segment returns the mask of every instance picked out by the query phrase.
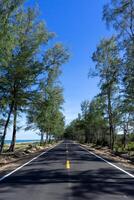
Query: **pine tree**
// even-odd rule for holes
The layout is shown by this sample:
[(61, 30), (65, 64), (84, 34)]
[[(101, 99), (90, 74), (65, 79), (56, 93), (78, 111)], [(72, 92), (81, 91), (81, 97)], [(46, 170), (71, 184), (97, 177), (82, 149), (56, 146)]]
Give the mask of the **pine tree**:
[(115, 135), (114, 131), (113, 106), (112, 106), (114, 98), (112, 97), (116, 96), (115, 93), (117, 91), (118, 81), (119, 71), (121, 62), (120, 60), (118, 48), (114, 37), (111, 37), (113, 38), (103, 40), (101, 41), (99, 46), (98, 46), (96, 51), (93, 55), (93, 61), (96, 62), (96, 70), (100, 79), (100, 85), (101, 93), (106, 96), (107, 102), (107, 112), (109, 123), (110, 145), (111, 149), (113, 149)]

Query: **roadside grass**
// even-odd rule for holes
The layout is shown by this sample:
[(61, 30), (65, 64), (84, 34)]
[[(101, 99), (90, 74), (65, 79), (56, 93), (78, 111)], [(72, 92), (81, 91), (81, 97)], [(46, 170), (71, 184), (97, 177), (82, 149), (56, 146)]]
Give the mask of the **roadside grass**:
[(7, 144), (4, 145), (4, 150), (2, 154), (0, 156), (0, 167), (8, 165), (10, 163), (17, 162), (17, 161), (25, 159), (26, 157), (31, 155), (31, 156), (39, 152), (43, 151), (43, 150), (48, 148), (55, 144), (55, 142), (53, 141), (49, 143), (46, 143), (40, 144), (40, 142), (28, 143), (16, 143), (15, 147), (15, 151), (14, 152), (10, 152), (8, 151), (9, 147), (9, 145)]
[(100, 151), (103, 150), (112, 154), (113, 155), (118, 156), (125, 159), (130, 160), (133, 164), (134, 162), (134, 142), (128, 142), (128, 145), (127, 143), (125, 149), (121, 143), (119, 144), (115, 143), (113, 151), (107, 146), (99, 145), (98, 145), (94, 143), (86, 144), (89, 145), (90, 145), (90, 147)]
[[(16, 143), (15, 146), (15, 151), (11, 153), (13, 154), (15, 152), (21, 150), (19, 151), (30, 149), (34, 147), (35, 148), (37, 148), (41, 146), (39, 142), (35, 142), (37, 143)], [(5, 153), (9, 154), (11, 152), (8, 152), (9, 146), (9, 144), (5, 144), (4, 147), (3, 153), (5, 154)]]
[[(35, 148), (38, 149), (42, 149), (42, 148), (50, 146), (54, 144), (56, 142), (54, 141), (50, 141), (52, 142), (45, 143), (45, 142), (41, 144), (40, 142), (36, 142), (32, 143), (29, 142), (25, 143), (16, 143), (15, 146), (15, 150), (16, 151), (12, 152), (12, 154), (16, 152), (17, 151), (21, 151)], [(9, 144), (5, 144), (4, 147), (3, 153), (5, 154), (5, 153), (9, 154), (11, 152), (8, 152), (9, 146)]]

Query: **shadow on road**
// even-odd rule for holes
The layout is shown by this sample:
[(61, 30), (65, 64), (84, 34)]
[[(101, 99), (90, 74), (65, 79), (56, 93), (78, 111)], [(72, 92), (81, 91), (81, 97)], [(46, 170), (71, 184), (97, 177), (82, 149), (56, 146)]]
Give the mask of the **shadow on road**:
[[(15, 192), (16, 189), (20, 189), (23, 190), (29, 186), (33, 187), (38, 185), (42, 186), (47, 187), (52, 184), (55, 184), (55, 188), (59, 184), (65, 184), (67, 188), (68, 186), (70, 191), (69, 195), (75, 199), (84, 199), (82, 200), (90, 199), (94, 200), (99, 198), (99, 196), (108, 195), (125, 196), (134, 197), (134, 179), (127, 176), (120, 171), (109, 166), (105, 166), (106, 164), (101, 160), (91, 155), (87, 154), (84, 150), (76, 149), (69, 155), (75, 168), (72, 167), (70, 170), (65, 169), (64, 164), (65, 166), (65, 149), (59, 148), (49, 152), (46, 159), (42, 156), (37, 160), (3, 181), (0, 184), (0, 193), (9, 193)], [(94, 164), (94, 167), (89, 165), (91, 160)], [(81, 162), (81, 168), (78, 167)], [(84, 170), (88, 168), (90, 170)]]

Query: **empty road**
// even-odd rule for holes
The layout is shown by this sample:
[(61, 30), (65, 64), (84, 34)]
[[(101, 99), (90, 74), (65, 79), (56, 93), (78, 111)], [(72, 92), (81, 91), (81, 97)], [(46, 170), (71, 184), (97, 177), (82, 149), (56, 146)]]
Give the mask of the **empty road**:
[(20, 169), (0, 182), (0, 200), (88, 200), (134, 200), (134, 178), (114, 167), (110, 165), (94, 155), (84, 149), (78, 144), (76, 144), (70, 141), (63, 141), (63, 142)]

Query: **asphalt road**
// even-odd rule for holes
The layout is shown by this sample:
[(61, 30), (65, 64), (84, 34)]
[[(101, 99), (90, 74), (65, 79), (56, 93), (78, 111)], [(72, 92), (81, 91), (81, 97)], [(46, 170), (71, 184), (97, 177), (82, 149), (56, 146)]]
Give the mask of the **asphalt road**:
[(134, 178), (117, 169), (83, 149), (77, 144), (70, 141), (65, 141), (60, 144), (46, 153), (14, 173), (2, 181), (0, 183), (0, 200), (88, 200), (134, 200)]

